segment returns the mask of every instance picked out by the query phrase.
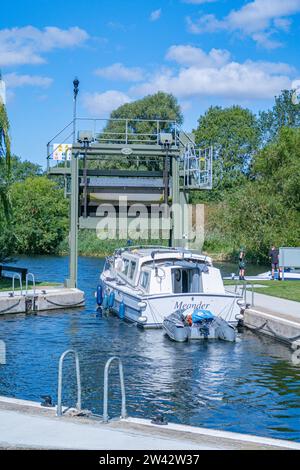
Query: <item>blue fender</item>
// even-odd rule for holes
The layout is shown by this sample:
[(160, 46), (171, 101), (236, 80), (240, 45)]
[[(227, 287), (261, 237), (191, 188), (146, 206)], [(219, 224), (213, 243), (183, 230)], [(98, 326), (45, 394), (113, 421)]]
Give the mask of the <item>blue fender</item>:
[(102, 305), (103, 299), (103, 294), (102, 285), (98, 285), (97, 288), (96, 297), (97, 301), (97, 305), (99, 306)]
[(118, 315), (120, 319), (124, 319), (125, 315), (125, 305), (123, 301), (122, 301), (119, 306), (119, 310)]
[(107, 293), (106, 292), (103, 298), (103, 309), (107, 309), (109, 304), (109, 297)]
[(111, 308), (114, 306), (115, 299), (115, 295), (114, 291), (111, 291), (109, 297), (108, 305), (110, 309)]

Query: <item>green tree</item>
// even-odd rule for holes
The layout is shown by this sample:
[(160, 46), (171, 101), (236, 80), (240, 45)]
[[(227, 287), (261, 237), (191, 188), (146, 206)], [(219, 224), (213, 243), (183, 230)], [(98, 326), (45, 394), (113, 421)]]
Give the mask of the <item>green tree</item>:
[(37, 164), (31, 162), (27, 160), (21, 160), (18, 156), (12, 155), (10, 159), (10, 166), (9, 179), (10, 183), (24, 181), (27, 177), (40, 176), (43, 174), (43, 170), (41, 166)]
[[(110, 116), (111, 120), (109, 120), (103, 131), (99, 136), (99, 139), (104, 138), (109, 140), (113, 143), (124, 142), (125, 137), (126, 125), (130, 142), (142, 143), (156, 139), (157, 131), (172, 132), (175, 120), (180, 126), (183, 121), (183, 116), (177, 100), (173, 95), (162, 92), (144, 97), (131, 103), (124, 104), (112, 112)], [(133, 162), (131, 157), (122, 157), (122, 162), (119, 160), (119, 166), (126, 167), (131, 167)], [(145, 161), (148, 168), (152, 167), (150, 161)], [(161, 121), (159, 124), (159, 130), (157, 127), (157, 120)], [(116, 168), (116, 160), (111, 163)]]
[(18, 253), (39, 254), (55, 253), (58, 249), (59, 244), (64, 238), (67, 232), (68, 224), (68, 202), (64, 197), (63, 190), (57, 188), (55, 183), (43, 176), (39, 177), (29, 177), (25, 181), (14, 183), (11, 188), (11, 194), (13, 209), (13, 223), (14, 233), (17, 240)]
[(282, 127), (279, 131), (277, 138), (258, 153), (254, 159), (253, 168), (253, 173), (256, 179), (260, 181), (264, 181), (266, 188), (270, 194), (280, 194), (285, 200), (285, 206), (300, 211), (300, 129)]
[(9, 184), (10, 154), (9, 122), (4, 104), (0, 103), (0, 263), (6, 260), (12, 249), (14, 244), (14, 237), (11, 231), (10, 224), (11, 223), (10, 212)]
[(227, 194), (223, 201), (218, 204), (210, 214), (206, 229), (206, 240), (205, 249), (212, 250), (217, 246), (219, 250), (226, 246), (227, 253), (233, 257), (241, 245), (246, 247), (247, 259), (256, 262), (266, 262), (268, 258), (268, 250), (273, 242), (278, 246), (298, 246), (300, 239), (300, 213), (286, 206), (285, 198), (280, 194), (270, 193), (263, 182), (248, 182), (232, 194)]
[(250, 110), (235, 106), (224, 108), (218, 106), (214, 107), (210, 107), (206, 113), (198, 119), (198, 128), (194, 131), (197, 144), (204, 148), (212, 145), (214, 149), (213, 176), (213, 184), (214, 188), (213, 197), (220, 196), (220, 191), (234, 187), (243, 183), (249, 174), (251, 161), (259, 146), (260, 134), (256, 117)]
[(6, 110), (5, 105), (0, 102), (0, 157), (4, 158), (5, 159), (7, 163), (9, 163), (10, 157), (10, 146), (9, 127), (9, 122)]
[(225, 192), (223, 201), (215, 205), (209, 213), (207, 227), (206, 249), (225, 246), (227, 251), (234, 253), (240, 245), (245, 245), (249, 258), (258, 261), (267, 261), (267, 256), (270, 245), (274, 243), (278, 246), (299, 246), (300, 242), (300, 129), (286, 128), (282, 127), (275, 140), (259, 152), (254, 158), (252, 170), (252, 179), (236, 190)]
[(263, 111), (259, 113), (259, 124), (261, 132), (262, 143), (266, 144), (272, 141), (278, 134), (282, 127), (299, 127), (300, 123), (300, 104), (293, 104), (292, 97), (295, 90), (283, 90), (280, 95), (275, 97), (275, 102), (273, 108), (267, 111)]

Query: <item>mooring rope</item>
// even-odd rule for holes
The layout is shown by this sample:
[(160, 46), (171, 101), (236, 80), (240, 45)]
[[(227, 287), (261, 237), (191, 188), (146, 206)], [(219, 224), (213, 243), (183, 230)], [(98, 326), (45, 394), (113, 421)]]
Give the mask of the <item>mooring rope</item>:
[(20, 298), (19, 301), (14, 304), (8, 308), (5, 309), (0, 311), (0, 314), (3, 314), (8, 312), (20, 304), (21, 300)]
[(300, 340), (300, 334), (296, 336), (292, 337), (287, 337), (280, 335), (274, 331), (272, 327), (268, 324), (268, 320), (266, 320), (260, 327), (252, 328), (250, 329), (254, 331), (259, 331), (263, 329), (265, 327), (276, 337), (285, 341), (288, 341), (293, 342), (298, 340), (299, 338)]
[(267, 325), (268, 321), (265, 321), (260, 327), (250, 328), (255, 331), (259, 331), (261, 330)]
[(71, 304), (60, 304), (50, 300), (46, 298), (45, 299), (46, 301), (51, 304), (55, 306), (62, 307), (67, 307), (65, 308), (71, 307), (69, 308), (79, 306), (84, 303), (84, 300), (81, 301), (77, 303)]

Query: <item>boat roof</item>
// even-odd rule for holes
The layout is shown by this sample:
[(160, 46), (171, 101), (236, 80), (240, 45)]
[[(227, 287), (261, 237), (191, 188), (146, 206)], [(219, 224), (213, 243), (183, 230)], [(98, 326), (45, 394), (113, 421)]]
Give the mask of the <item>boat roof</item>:
[(139, 258), (139, 259), (143, 259), (143, 262), (150, 260), (175, 259), (183, 260), (186, 259), (192, 259), (212, 265), (212, 259), (209, 257), (198, 252), (197, 251), (179, 247), (152, 246), (146, 245), (148, 246), (132, 246), (121, 248), (115, 251), (115, 255), (123, 255), (125, 254), (132, 255)]

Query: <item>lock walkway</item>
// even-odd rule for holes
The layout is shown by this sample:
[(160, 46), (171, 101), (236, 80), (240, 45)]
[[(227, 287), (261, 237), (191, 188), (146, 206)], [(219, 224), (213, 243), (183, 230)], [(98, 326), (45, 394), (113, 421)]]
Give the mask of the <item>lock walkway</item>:
[[(244, 326), (257, 333), (263, 334), (285, 343), (295, 349), (300, 347), (300, 302), (293, 301), (281, 298), (255, 292), (253, 290), (254, 285), (245, 284), (243, 295), (245, 302), (248, 306), (245, 310), (243, 316), (243, 322)], [(235, 292), (235, 286), (226, 286), (226, 289), (231, 292)]]
[(16, 314), (21, 313), (32, 313), (41, 311), (45, 311), (83, 307), (85, 302), (84, 292), (76, 288), (54, 287), (48, 287), (46, 286), (33, 289), (24, 290), (16, 290), (12, 296), (12, 290), (0, 292), (0, 315)]

